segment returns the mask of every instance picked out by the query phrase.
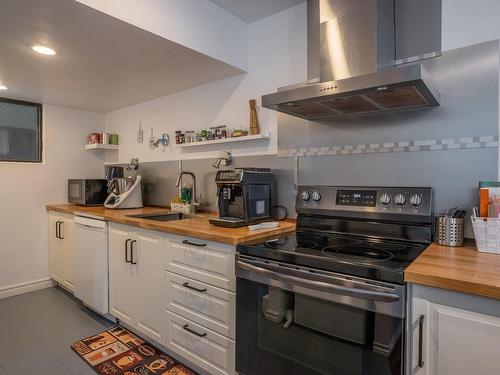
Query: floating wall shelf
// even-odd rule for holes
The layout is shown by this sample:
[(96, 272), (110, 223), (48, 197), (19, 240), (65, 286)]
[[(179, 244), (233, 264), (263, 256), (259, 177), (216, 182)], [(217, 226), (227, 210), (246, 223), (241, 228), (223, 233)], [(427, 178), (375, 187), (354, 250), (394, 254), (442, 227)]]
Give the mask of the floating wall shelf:
[(269, 139), (269, 135), (263, 134), (259, 134), (257, 135), (253, 135), (237, 137), (228, 138), (222, 139), (210, 140), (198, 142), (193, 142), (173, 145), (177, 148), (182, 148), (197, 147), (218, 144), (224, 144), (236, 142), (240, 142), (256, 140), (265, 139)]
[(85, 149), (88, 150), (118, 150), (120, 146), (116, 145), (106, 144), (99, 144), (95, 143), (97, 144), (89, 144), (85, 145)]

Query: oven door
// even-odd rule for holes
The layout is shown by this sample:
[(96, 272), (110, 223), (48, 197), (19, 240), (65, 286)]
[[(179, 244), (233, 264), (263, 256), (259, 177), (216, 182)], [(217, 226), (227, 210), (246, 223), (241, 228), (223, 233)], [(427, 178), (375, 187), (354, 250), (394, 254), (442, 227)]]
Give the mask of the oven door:
[(405, 291), (403, 286), (346, 277), (342, 275), (293, 266), (238, 254), (236, 263), (237, 285), (236, 329), (236, 369), (239, 374), (250, 375), (272, 374), (277, 375), (320, 375), (403, 375)]

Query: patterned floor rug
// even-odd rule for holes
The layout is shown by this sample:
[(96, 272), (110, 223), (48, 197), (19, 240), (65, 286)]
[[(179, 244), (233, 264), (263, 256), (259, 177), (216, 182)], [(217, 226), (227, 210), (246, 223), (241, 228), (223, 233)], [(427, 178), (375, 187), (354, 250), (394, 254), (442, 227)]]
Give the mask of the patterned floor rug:
[(135, 335), (122, 327), (116, 327), (92, 336), (78, 341), (72, 344), (71, 348), (99, 374), (104, 375), (198, 375), (196, 373), (176, 361), (146, 341)]

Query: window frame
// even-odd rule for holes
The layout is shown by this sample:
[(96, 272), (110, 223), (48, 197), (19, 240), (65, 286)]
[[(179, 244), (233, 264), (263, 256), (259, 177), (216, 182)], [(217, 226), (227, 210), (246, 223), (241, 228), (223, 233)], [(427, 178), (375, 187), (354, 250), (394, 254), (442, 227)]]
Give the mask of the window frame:
[(43, 121), (42, 117), (43, 113), (43, 105), (40, 103), (26, 101), (15, 99), (0, 97), (0, 102), (20, 105), (37, 108), (37, 113), (38, 147), (38, 152), (36, 160), (30, 160), (2, 159), (0, 156), (0, 163), (28, 163), (43, 164)]

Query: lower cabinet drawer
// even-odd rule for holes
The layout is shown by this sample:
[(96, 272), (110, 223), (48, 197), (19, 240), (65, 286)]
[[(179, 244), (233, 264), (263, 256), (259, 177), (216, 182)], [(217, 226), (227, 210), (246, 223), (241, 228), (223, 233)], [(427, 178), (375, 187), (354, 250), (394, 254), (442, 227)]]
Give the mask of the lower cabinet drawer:
[(208, 241), (188, 238), (181, 239), (175, 238), (167, 238), (166, 249), (166, 270), (174, 273), (179, 274), (228, 290), (235, 291), (235, 260), (234, 253), (229, 246)]
[(182, 276), (166, 272), (166, 309), (202, 325), (218, 333), (233, 339), (235, 338), (235, 302), (236, 297), (235, 293), (222, 289)]
[(213, 375), (233, 375), (235, 372), (235, 342), (202, 326), (166, 310), (166, 324), (165, 341), (166, 347)]

